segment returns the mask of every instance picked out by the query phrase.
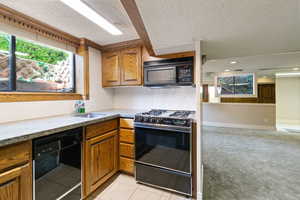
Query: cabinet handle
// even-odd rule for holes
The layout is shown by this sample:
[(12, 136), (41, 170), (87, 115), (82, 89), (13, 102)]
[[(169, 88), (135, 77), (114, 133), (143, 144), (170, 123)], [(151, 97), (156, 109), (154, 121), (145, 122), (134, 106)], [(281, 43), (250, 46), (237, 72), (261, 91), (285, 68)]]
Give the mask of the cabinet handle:
[(5, 183), (8, 181), (14, 180), (16, 178), (21, 175), (23, 169), (29, 166), (28, 162), (27, 164), (23, 165), (24, 166), (17, 167), (8, 171), (4, 172), (0, 174), (0, 182)]

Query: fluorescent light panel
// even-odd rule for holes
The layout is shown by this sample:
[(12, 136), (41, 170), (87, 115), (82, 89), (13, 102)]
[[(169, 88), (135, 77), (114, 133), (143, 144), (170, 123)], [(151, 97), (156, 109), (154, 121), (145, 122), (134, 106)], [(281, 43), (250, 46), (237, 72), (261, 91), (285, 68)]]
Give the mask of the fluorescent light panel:
[(101, 16), (81, 0), (61, 0), (62, 2), (76, 11), (80, 14), (87, 18), (102, 28), (108, 32), (113, 35), (121, 35), (122, 33), (119, 29), (104, 18)]
[(296, 77), (300, 76), (300, 73), (276, 73), (276, 76), (279, 77)]

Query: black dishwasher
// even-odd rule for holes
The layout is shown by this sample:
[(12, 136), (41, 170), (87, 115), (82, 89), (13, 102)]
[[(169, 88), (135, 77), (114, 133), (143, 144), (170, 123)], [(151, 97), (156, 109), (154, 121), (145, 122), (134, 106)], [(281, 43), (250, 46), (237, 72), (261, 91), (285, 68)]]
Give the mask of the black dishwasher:
[(33, 142), (33, 176), (34, 186), (33, 188), (34, 200), (61, 200), (68, 199), (81, 200), (81, 170), (82, 128), (76, 128), (52, 135), (36, 139)]

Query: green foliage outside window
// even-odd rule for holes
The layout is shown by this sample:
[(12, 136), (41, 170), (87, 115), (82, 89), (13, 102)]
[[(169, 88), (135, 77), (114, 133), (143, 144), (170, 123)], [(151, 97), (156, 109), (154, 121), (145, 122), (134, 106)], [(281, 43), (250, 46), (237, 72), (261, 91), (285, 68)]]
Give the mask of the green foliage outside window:
[(19, 52), (25, 54), (23, 55), (18, 55), (18, 57), (29, 59), (41, 62), (43, 62), (56, 65), (58, 62), (66, 60), (69, 56), (66, 52), (57, 50), (29, 42), (19, 39), (17, 39), (16, 44), (16, 52)]
[[(37, 61), (55, 65), (59, 63), (58, 62), (66, 60), (69, 56), (68, 53), (51, 48), (36, 44), (19, 39), (17, 39), (16, 44), (16, 48), (17, 56), (21, 58), (29, 59)], [(0, 34), (0, 50), (3, 51), (9, 51), (9, 44), (10, 36), (5, 34)], [(18, 53), (22, 53), (23, 54), (18, 54)]]
[(10, 38), (9, 35), (3, 34), (0, 33), (0, 50), (3, 51), (9, 51), (9, 42)]
[[(15, 68), (16, 72), (16, 80), (12, 80), (16, 82), (16, 88), (12, 89), (12, 91), (32, 91), (43, 92), (43, 91), (50, 92), (71, 92), (75, 89), (72, 81), (74, 78), (74, 73), (72, 73), (73, 67), (73, 63), (71, 59), (73, 55), (72, 53), (54, 48), (49, 47), (14, 37), (16, 40), (11, 40), (11, 35), (5, 34), (0, 32), (0, 78), (8, 78), (9, 74), (7, 73), (8, 67), (8, 57), (10, 54), (9, 50), (11, 45), (15, 45), (15, 51), (16, 59), (10, 66)], [(8, 90), (8, 80), (0, 80), (0, 90)]]

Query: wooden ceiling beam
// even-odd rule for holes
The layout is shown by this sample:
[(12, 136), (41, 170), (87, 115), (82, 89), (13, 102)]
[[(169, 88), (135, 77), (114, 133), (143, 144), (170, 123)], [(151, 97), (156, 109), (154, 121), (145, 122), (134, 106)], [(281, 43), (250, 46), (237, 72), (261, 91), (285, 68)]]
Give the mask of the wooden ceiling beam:
[(152, 46), (151, 41), (147, 32), (141, 16), (137, 6), (135, 0), (121, 0), (121, 2), (127, 13), (131, 21), (137, 32), (148, 52), (150, 56), (155, 56), (155, 53)]

